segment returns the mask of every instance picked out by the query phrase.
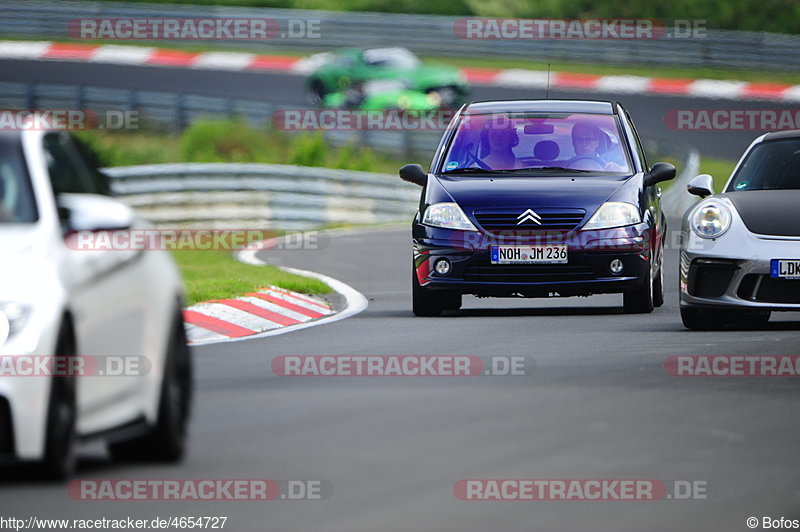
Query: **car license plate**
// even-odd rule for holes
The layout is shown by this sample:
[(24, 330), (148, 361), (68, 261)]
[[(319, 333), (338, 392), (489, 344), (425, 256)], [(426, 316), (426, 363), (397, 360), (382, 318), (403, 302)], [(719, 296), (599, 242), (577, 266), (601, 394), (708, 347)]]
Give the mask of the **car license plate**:
[(773, 259), (771, 262), (771, 277), (775, 278), (796, 279), (800, 279), (800, 259)]
[(564, 264), (568, 263), (568, 246), (563, 244), (558, 245), (522, 246), (491, 246), (491, 264)]

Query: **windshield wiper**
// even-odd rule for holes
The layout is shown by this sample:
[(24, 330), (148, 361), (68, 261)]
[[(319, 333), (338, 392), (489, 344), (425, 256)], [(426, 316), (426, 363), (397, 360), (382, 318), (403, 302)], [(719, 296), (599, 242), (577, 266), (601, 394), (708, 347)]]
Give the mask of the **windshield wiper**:
[(488, 170), (478, 167), (471, 167), (467, 168), (459, 168), (442, 172), (442, 174), (499, 174), (511, 172), (514, 170)]
[(555, 166), (550, 166), (548, 167), (531, 167), (521, 168), (508, 171), (510, 172), (533, 171), (554, 171), (582, 173), (591, 173), (595, 171)]

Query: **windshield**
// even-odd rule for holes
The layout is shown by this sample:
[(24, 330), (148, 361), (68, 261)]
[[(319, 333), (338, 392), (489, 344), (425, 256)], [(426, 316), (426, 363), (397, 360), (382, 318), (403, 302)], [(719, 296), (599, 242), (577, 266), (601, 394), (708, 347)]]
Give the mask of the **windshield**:
[(22, 151), (22, 147), (18, 138), (0, 135), (0, 223), (28, 223), (35, 222), (38, 217), (37, 211)]
[(753, 190), (800, 189), (800, 139), (785, 139), (787, 140), (770, 141), (759, 144), (748, 155), (731, 182), (727, 190), (727, 192)]
[(397, 48), (391, 48), (389, 49), (378, 49), (366, 50), (364, 53), (364, 60), (368, 65), (381, 67), (401, 69), (414, 69), (420, 66), (418, 58), (408, 50)]
[(496, 172), (505, 173), (549, 174), (584, 172), (594, 172), (628, 174), (632, 173), (627, 151), (621, 144), (618, 124), (615, 116), (610, 115), (575, 113), (504, 113), (461, 116), (442, 168), (444, 174), (463, 174)]

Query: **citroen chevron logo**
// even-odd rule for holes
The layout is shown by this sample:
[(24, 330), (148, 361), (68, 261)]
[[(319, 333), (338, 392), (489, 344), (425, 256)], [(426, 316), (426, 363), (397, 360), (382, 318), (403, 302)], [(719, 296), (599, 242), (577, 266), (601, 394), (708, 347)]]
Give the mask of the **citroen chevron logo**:
[(516, 218), (518, 219), (517, 226), (527, 221), (533, 222), (541, 226), (540, 216), (536, 212), (531, 209), (528, 209), (525, 211)]

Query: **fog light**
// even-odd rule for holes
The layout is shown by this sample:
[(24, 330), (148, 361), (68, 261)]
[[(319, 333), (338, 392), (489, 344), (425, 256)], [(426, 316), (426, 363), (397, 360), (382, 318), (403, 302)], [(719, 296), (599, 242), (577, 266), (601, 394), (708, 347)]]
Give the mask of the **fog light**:
[(437, 260), (434, 265), (434, 268), (437, 274), (442, 275), (449, 275), (451, 268), (451, 264), (449, 260), (443, 258)]
[(623, 270), (623, 262), (619, 259), (614, 259), (610, 262), (609, 267), (610, 271), (615, 275), (616, 275), (620, 274)]

